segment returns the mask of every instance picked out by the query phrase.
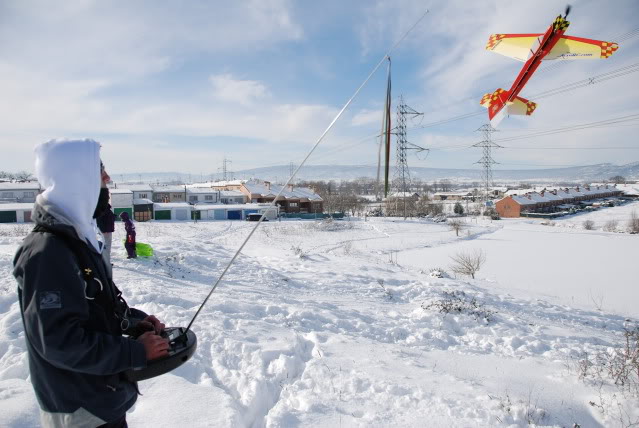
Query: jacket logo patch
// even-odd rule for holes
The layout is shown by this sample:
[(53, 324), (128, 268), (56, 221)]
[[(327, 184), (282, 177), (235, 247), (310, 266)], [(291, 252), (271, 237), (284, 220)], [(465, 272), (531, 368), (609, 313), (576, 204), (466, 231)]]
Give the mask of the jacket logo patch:
[(61, 297), (61, 291), (44, 291), (39, 293), (39, 305), (40, 309), (58, 309), (62, 308)]

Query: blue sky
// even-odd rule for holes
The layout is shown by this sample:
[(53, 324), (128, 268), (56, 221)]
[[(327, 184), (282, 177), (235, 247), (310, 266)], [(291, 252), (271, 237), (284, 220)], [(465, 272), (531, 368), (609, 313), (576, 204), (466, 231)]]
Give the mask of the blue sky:
[[(484, 93), (510, 87), (522, 64), (483, 49), (491, 33), (543, 32), (565, 6), (554, 0), (509, 2), (505, 0), (429, 2), (407, 0), (294, 2), (283, 0), (170, 2), (166, 1), (107, 2), (76, 0), (55, 3), (26, 0), (0, 4), (0, 170), (32, 170), (34, 145), (52, 138), (87, 137), (102, 141), (104, 159), (112, 173), (177, 171), (198, 174), (217, 173), (225, 156), (232, 161), (231, 170), (298, 163), (353, 92), (396, 39), (428, 8), (429, 14), (393, 54), (393, 105), (402, 93), (411, 107), (426, 114), (422, 119), (409, 123), (410, 128), (482, 110), (478, 102)], [(606, 162), (621, 164), (638, 161), (637, 120), (606, 127), (513, 141), (493, 154), (504, 169), (582, 165)], [(533, 117), (505, 119), (495, 139), (639, 113), (639, 72), (540, 100)], [(378, 71), (309, 162), (313, 164), (376, 165), (378, 145), (374, 136), (379, 130), (385, 86), (385, 67)], [(409, 157), (409, 165), (452, 168), (475, 168), (481, 152), (468, 147), (481, 139), (475, 130), (488, 120), (483, 114), (437, 126), (409, 129), (409, 141), (432, 149), (426, 158)], [(639, 3), (635, 0), (605, 1), (573, 1), (568, 35), (613, 41), (639, 27)], [(532, 95), (639, 62), (639, 34), (620, 43), (620, 49), (608, 60), (566, 62), (534, 76), (521, 95), (535, 101)]]

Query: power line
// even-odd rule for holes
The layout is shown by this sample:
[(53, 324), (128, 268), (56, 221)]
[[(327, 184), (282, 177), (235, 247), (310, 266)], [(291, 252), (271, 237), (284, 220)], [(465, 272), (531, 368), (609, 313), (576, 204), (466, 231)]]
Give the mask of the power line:
[(595, 122), (589, 122), (582, 124), (575, 125), (553, 129), (546, 131), (535, 132), (523, 135), (504, 138), (496, 140), (501, 142), (512, 141), (534, 137), (553, 135), (558, 133), (569, 132), (586, 129), (600, 127), (608, 125), (632, 121), (639, 120), (639, 112), (634, 114)]
[[(583, 87), (592, 85), (623, 76), (639, 71), (639, 62), (608, 72), (575, 82), (557, 87), (529, 97), (532, 99), (537, 99), (544, 98)], [(410, 128), (408, 129), (422, 129), (436, 126), (480, 115), (486, 113), (483, 109), (478, 111), (464, 114), (436, 121), (422, 125)]]

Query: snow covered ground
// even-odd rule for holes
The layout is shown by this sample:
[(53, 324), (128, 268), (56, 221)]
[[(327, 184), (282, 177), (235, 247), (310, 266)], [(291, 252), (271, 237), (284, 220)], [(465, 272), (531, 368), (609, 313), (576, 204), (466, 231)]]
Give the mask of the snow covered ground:
[[(639, 401), (606, 379), (580, 378), (580, 360), (608, 354), (623, 343), (624, 331), (639, 324), (639, 284), (635, 262), (639, 245), (639, 235), (602, 231), (607, 220), (618, 217), (620, 229), (639, 202), (557, 220), (551, 226), (531, 219), (468, 222), (458, 237), (446, 224), (426, 221), (376, 218), (334, 222), (296, 221), (264, 222), (194, 324), (199, 347), (191, 361), (169, 374), (141, 383), (142, 396), (128, 416), (130, 427), (220, 426), (225, 427), (534, 426), (583, 427), (622, 426), (639, 420)], [(131, 305), (155, 314), (170, 325), (186, 326), (219, 274), (254, 223), (226, 222), (154, 222), (137, 224), (138, 239), (155, 247), (155, 258), (127, 260), (122, 244), (123, 228), (114, 235), (115, 280)], [(37, 404), (30, 385), (23, 331), (11, 267), (12, 256), (29, 226), (0, 224), (0, 427), (37, 427)], [(450, 255), (482, 249), (487, 261), (474, 279), (452, 276)], [(435, 267), (448, 272), (448, 277), (438, 278), (428, 274)], [(456, 304), (463, 312), (442, 313), (437, 309)], [(595, 230), (582, 229), (586, 218), (595, 221)]]

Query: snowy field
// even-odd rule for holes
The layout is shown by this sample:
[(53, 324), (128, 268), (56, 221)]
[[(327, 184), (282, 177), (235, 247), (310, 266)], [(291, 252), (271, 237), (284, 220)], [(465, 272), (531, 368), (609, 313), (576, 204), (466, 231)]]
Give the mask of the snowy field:
[[(446, 224), (427, 221), (374, 218), (332, 222), (292, 221), (263, 223), (194, 324), (199, 349), (191, 360), (172, 373), (141, 383), (142, 396), (128, 416), (130, 427), (492, 427), (499, 426), (614, 427), (639, 422), (639, 401), (628, 388), (584, 369), (584, 362), (611, 356), (624, 340), (624, 332), (639, 325), (639, 282), (636, 266), (639, 235), (604, 231), (605, 224), (615, 217), (621, 230), (634, 209), (639, 214), (639, 202), (560, 219), (549, 225), (533, 219), (468, 222), (458, 237)], [(169, 325), (186, 326), (219, 274), (254, 223), (228, 222), (154, 222), (137, 224), (138, 240), (153, 245), (156, 255), (150, 259), (126, 260), (122, 244), (123, 226), (114, 234), (114, 279), (131, 305), (155, 314)], [(31, 388), (15, 282), (11, 274), (11, 258), (30, 226), (0, 224), (0, 427), (30, 427), (38, 425), (37, 404)], [(487, 260), (474, 279), (452, 274), (450, 256), (482, 250)], [(429, 274), (436, 267), (448, 273), (442, 279)], [(463, 311), (444, 313), (437, 310), (451, 305)], [(593, 220), (595, 230), (583, 230), (584, 220)]]

